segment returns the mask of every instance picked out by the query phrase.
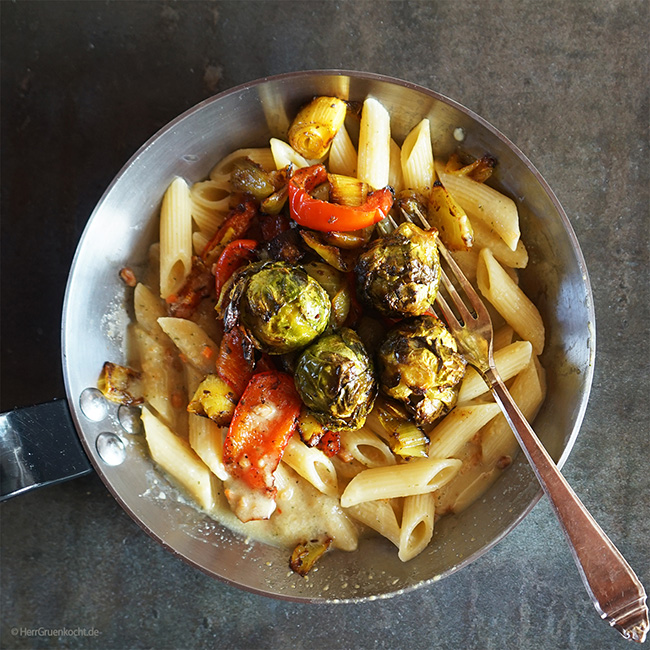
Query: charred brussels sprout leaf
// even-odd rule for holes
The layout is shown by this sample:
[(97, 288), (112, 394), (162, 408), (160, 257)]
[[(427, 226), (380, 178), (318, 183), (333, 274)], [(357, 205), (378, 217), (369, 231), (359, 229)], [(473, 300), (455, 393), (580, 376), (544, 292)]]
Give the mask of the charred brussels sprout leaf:
[(440, 266), (436, 241), (436, 233), (423, 230), (411, 223), (405, 221), (392, 234), (375, 240), (367, 251), (361, 255), (356, 267), (358, 295), (365, 304), (388, 316), (418, 316), (428, 311), (436, 296), (440, 278)]
[(343, 327), (339, 332), (322, 337), (303, 352), (298, 361), (295, 376), (296, 387), (303, 401), (319, 421), (331, 430), (354, 430), (362, 427), (373, 404), (377, 392), (372, 362), (359, 338), (354, 331)]
[(378, 353), (379, 378), (380, 388), (383, 393), (403, 403), (419, 425), (430, 423), (450, 410), (456, 402), (459, 384), (465, 373), (466, 361), (457, 351), (456, 341), (440, 320), (431, 316), (423, 316), (403, 321), (389, 332)]
[(271, 355), (282, 354), (304, 348), (324, 331), (330, 318), (331, 302), (326, 291), (311, 277), (302, 268), (281, 262), (264, 262), (250, 265), (236, 274), (222, 292), (217, 308), (223, 317), (226, 331), (239, 324), (255, 347)]

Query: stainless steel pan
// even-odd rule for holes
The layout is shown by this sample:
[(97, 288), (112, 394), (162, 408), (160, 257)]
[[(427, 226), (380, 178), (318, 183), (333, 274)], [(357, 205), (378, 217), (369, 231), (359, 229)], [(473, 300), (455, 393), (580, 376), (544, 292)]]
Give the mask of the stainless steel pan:
[[(388, 108), (397, 140), (422, 117), (430, 117), (435, 153), (442, 157), (458, 149), (477, 156), (490, 151), (499, 161), (494, 181), (519, 205), (523, 236), (530, 251), (530, 264), (522, 275), (522, 284), (540, 308), (549, 333), (543, 359), (548, 375), (548, 397), (535, 422), (535, 429), (560, 467), (564, 463), (576, 438), (584, 414), (592, 380), (595, 344), (593, 301), (584, 260), (569, 221), (549, 187), (529, 161), (504, 135), (466, 108), (430, 90), (388, 77), (356, 72), (316, 71), (287, 74), (252, 82), (206, 100), (179, 117), (150, 139), (129, 161), (104, 194), (88, 222), (72, 264), (63, 312), (63, 365), (69, 410), (85, 454), (116, 499), (144, 530), (177, 555), (207, 573), (225, 581), (262, 594), (296, 600), (339, 601), (387, 596), (435, 581), (469, 564), (503, 538), (534, 506), (542, 492), (522, 455), (481, 500), (459, 515), (444, 518), (437, 524), (434, 543), (413, 561), (403, 564), (388, 541), (376, 539), (363, 540), (361, 553), (328, 553), (306, 580), (288, 571), (288, 551), (245, 541), (195, 510), (158, 474), (146, 454), (135, 414), (98, 399), (94, 387), (103, 361), (125, 362), (125, 333), (130, 314), (130, 292), (117, 277), (122, 266), (144, 264), (148, 245), (157, 239), (157, 217), (162, 195), (174, 176), (180, 175), (192, 182), (203, 179), (222, 156), (241, 146), (262, 146), (270, 136), (283, 136), (289, 119), (307, 99), (322, 93), (359, 101), (372, 94)], [(60, 427), (51, 437), (56, 449), (68, 445), (73, 475), (84, 471), (84, 456), (75, 451), (76, 440), (66, 436), (65, 411), (58, 402), (39, 411)], [(0, 427), (5, 462), (8, 453), (25, 461), (22, 466), (38, 471), (13, 426), (5, 419)], [(24, 486), (40, 481), (25, 475)]]

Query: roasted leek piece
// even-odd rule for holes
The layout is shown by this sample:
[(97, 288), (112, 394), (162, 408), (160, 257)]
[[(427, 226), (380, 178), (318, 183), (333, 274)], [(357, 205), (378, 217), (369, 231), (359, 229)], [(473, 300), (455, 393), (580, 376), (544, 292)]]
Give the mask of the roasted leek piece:
[(367, 198), (369, 188), (368, 184), (355, 178), (337, 174), (328, 174), (328, 179), (330, 186), (330, 200), (334, 203), (351, 206), (359, 206), (364, 204)]
[(272, 181), (270, 174), (259, 165), (248, 158), (242, 158), (235, 161), (231, 175), (230, 180), (232, 188), (237, 191), (247, 193), (260, 202), (265, 199), (275, 192), (275, 187)]
[(380, 422), (389, 434), (388, 441), (392, 451), (396, 454), (403, 457), (427, 457), (427, 451), (429, 440), (425, 433), (412, 422), (408, 418), (407, 414), (394, 407), (390, 407), (385, 403), (377, 404), (377, 411)]
[(293, 149), (308, 159), (320, 159), (328, 152), (334, 137), (343, 124), (346, 114), (347, 106), (345, 102), (335, 97), (320, 96), (313, 100), (300, 111), (292, 123), (288, 133), (289, 141)]
[(429, 223), (439, 231), (439, 235), (444, 245), (453, 250), (469, 250), (473, 244), (473, 230), (466, 213), (439, 181), (435, 181), (429, 196), (427, 215)]
[(323, 426), (307, 408), (303, 406), (296, 427), (298, 433), (302, 441), (309, 447), (314, 447), (319, 444), (319, 443), (327, 431)]
[(198, 415), (208, 417), (216, 423), (221, 426), (227, 425), (232, 419), (237, 403), (237, 398), (233, 390), (228, 383), (227, 383), (217, 375), (209, 375), (201, 382), (187, 408), (188, 412)]
[(312, 568), (316, 562), (328, 549), (332, 541), (330, 537), (312, 540), (300, 543), (295, 547), (290, 560), (290, 568), (295, 572), (304, 577)]
[(98, 380), (98, 388), (107, 399), (114, 402), (128, 406), (133, 406), (143, 403), (144, 399), (140, 373), (130, 368), (109, 362), (105, 362)]

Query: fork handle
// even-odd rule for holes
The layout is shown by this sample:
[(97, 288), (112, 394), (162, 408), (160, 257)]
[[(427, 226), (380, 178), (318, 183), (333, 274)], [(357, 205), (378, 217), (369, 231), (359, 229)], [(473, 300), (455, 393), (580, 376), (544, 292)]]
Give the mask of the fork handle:
[(515, 403), (495, 369), (488, 369), (483, 375), (526, 455), (564, 530), (584, 584), (600, 616), (605, 619), (626, 638), (641, 643), (645, 640), (649, 624), (645, 590), (639, 579), (618, 550), (590, 514), (564, 478)]

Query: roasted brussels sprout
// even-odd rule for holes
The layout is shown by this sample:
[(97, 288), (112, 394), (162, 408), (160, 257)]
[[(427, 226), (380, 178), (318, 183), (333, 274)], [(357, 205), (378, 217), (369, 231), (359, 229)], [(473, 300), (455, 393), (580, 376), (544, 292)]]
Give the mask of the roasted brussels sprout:
[(304, 348), (325, 330), (330, 319), (331, 302), (326, 291), (302, 268), (281, 262), (266, 261), (249, 265), (234, 275), (222, 291), (217, 309), (223, 315), (225, 330), (240, 325), (255, 347), (272, 355), (282, 354)]
[(452, 408), (456, 402), (459, 385), (465, 373), (466, 361), (457, 351), (456, 341), (440, 320), (432, 316), (425, 315), (403, 321), (389, 332), (378, 353), (379, 384), (381, 392), (403, 403), (418, 424), (429, 424)]
[(373, 405), (377, 391), (372, 362), (361, 341), (354, 331), (343, 327), (339, 332), (322, 337), (303, 352), (298, 361), (295, 374), (295, 384), (304, 403), (314, 414), (317, 419), (329, 429), (334, 431), (359, 429), (365, 422), (366, 417)]
[(404, 222), (392, 233), (374, 241), (360, 257), (355, 269), (357, 278), (358, 295), (365, 304), (388, 316), (418, 316), (428, 311), (436, 296), (440, 279), (440, 267), (435, 231), (425, 231), (410, 222)]

